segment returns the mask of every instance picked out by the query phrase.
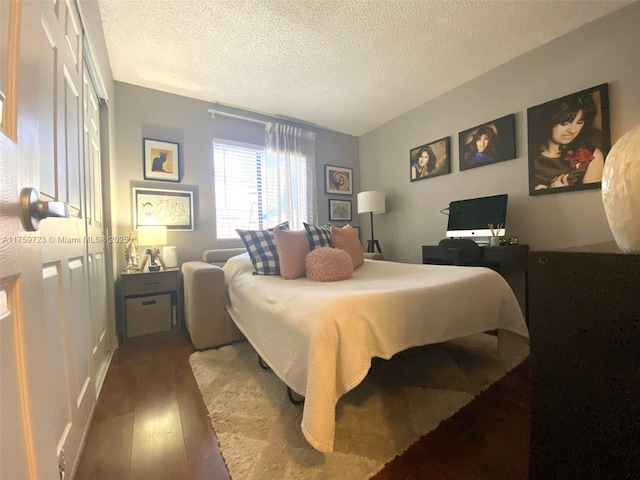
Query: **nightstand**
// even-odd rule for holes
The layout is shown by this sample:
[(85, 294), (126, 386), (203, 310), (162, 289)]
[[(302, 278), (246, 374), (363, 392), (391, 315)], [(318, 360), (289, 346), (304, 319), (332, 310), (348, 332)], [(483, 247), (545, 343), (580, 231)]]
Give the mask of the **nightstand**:
[(169, 330), (174, 326), (180, 325), (180, 302), (179, 297), (180, 271), (177, 267), (155, 272), (142, 272), (122, 273), (123, 286), (124, 320), (123, 337), (127, 338)]
[(640, 254), (622, 254), (614, 242), (560, 250), (532, 252), (529, 256), (531, 314), (530, 329), (531, 412), (529, 479), (536, 480), (555, 478), (596, 479), (625, 479), (638, 478), (638, 442), (640, 432)]

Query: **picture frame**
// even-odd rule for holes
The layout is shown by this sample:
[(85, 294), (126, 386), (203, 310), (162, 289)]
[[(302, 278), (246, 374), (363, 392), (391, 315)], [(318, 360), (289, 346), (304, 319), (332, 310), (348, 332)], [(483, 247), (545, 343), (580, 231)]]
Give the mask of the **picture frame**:
[(169, 190), (149, 188), (133, 187), (133, 208), (134, 230), (139, 226), (156, 225), (164, 225), (169, 230), (194, 231), (193, 192), (188, 190)]
[(497, 163), (516, 158), (515, 133), (515, 114), (510, 114), (503, 117), (481, 124), (469, 129), (459, 132), (459, 167), (461, 171)]
[(532, 196), (601, 188), (602, 170), (607, 155), (611, 147), (609, 97), (608, 84), (605, 83), (564, 96), (527, 109), (528, 160), (529, 178), (529, 195)]
[(352, 200), (345, 200), (329, 199), (329, 221), (352, 221)]
[(325, 193), (329, 194), (352, 195), (353, 193), (352, 187), (353, 185), (353, 171), (351, 168), (329, 165), (325, 165)]
[(450, 163), (450, 137), (445, 137), (409, 150), (409, 174), (411, 182), (427, 179), (451, 173)]
[(143, 165), (144, 179), (174, 182), (180, 182), (179, 143), (147, 138), (143, 138)]
[(361, 242), (361, 234), (360, 227), (358, 226), (352, 226), (353, 229), (357, 232), (358, 238)]

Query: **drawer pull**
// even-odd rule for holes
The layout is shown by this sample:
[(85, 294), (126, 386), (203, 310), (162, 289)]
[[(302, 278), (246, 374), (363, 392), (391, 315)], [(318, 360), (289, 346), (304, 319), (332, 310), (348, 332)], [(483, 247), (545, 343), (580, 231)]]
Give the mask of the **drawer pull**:
[(548, 257), (540, 257), (538, 260), (539, 263), (543, 265), (547, 263), (548, 263)]
[(153, 285), (157, 285), (161, 283), (158, 281), (154, 281), (156, 282), (145, 282), (144, 285), (146, 286)]
[(156, 304), (156, 300), (150, 300), (148, 301), (143, 301), (142, 304), (143, 306), (152, 305)]

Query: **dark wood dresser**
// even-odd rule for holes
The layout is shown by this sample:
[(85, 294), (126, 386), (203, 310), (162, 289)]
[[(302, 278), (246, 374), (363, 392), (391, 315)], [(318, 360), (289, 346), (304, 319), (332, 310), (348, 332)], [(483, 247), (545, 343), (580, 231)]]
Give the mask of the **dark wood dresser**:
[(531, 411), (530, 480), (571, 479), (637, 479), (640, 474), (640, 255), (620, 253), (614, 242), (563, 250), (530, 252), (529, 257), (529, 294), (530, 360), (532, 384)]

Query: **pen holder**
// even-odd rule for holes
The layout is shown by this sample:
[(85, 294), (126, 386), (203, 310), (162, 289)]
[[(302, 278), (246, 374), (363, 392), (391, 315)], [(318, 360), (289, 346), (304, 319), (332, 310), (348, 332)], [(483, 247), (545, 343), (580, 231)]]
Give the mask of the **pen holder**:
[(495, 236), (491, 236), (489, 240), (490, 246), (500, 246), (500, 237)]

